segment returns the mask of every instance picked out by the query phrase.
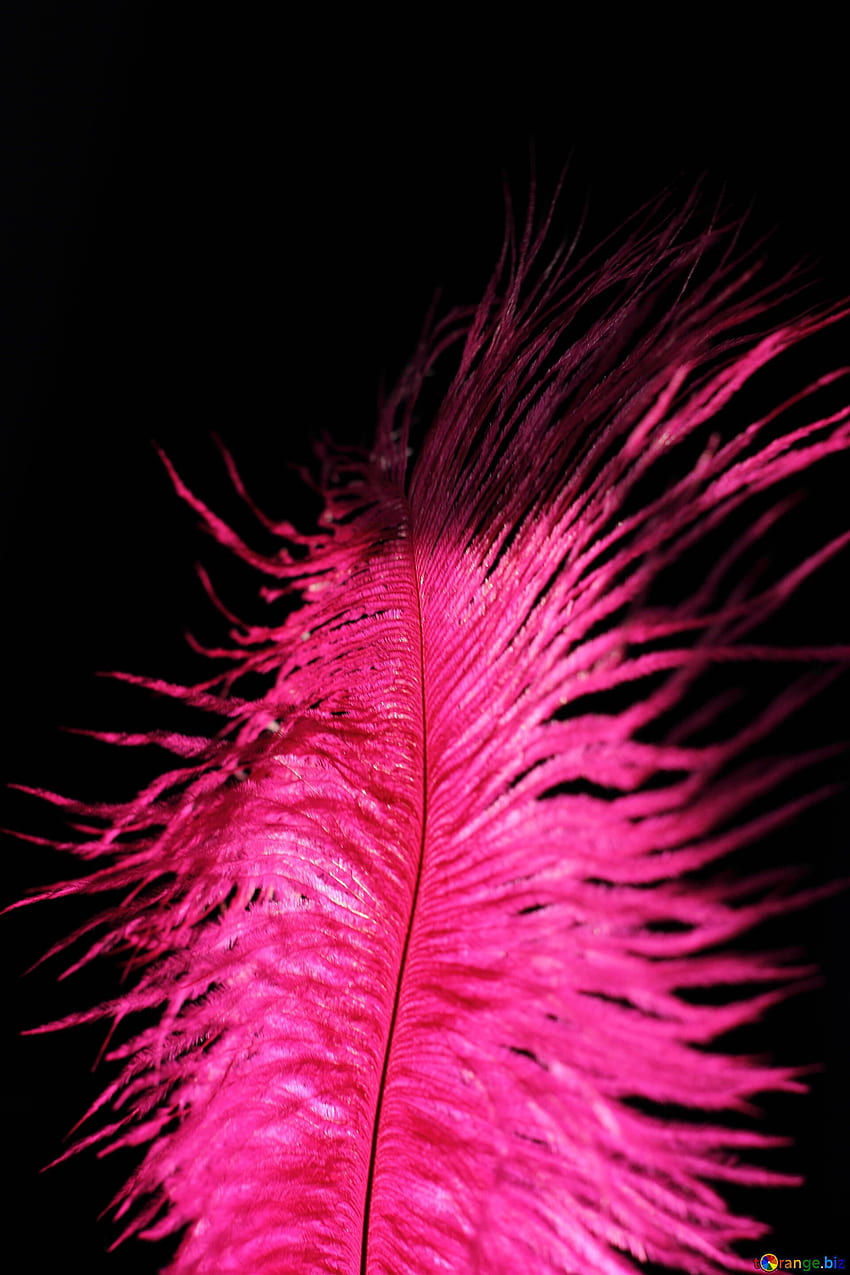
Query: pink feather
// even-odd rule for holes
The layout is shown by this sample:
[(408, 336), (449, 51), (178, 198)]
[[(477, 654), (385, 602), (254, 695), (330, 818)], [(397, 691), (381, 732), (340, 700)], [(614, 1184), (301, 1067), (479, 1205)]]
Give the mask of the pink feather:
[[(696, 1274), (752, 1268), (733, 1248), (766, 1228), (731, 1212), (711, 1182), (769, 1184), (784, 1179), (745, 1160), (776, 1139), (723, 1123), (762, 1090), (803, 1088), (797, 1072), (704, 1046), (762, 1013), (803, 970), (785, 960), (724, 946), (789, 903), (777, 873), (742, 881), (703, 870), (788, 818), (818, 794), (748, 810), (813, 757), (751, 762), (752, 750), (829, 678), (846, 648), (773, 648), (755, 631), (849, 536), (759, 584), (739, 568), (785, 507), (749, 501), (850, 444), (850, 413), (810, 411), (808, 400), (829, 376), (742, 428), (723, 428), (739, 392), (779, 355), (835, 318), (826, 313), (752, 333), (775, 293), (749, 291), (752, 267), (701, 264), (729, 242), (726, 230), (689, 235), (689, 214), (635, 224), (617, 246), (574, 263), (566, 250), (541, 267), (548, 222), (508, 238), (499, 270), (475, 313), (453, 312), (429, 331), (401, 384), (383, 407), (371, 455), (326, 448), (321, 483), (326, 507), (315, 535), (258, 515), (280, 544), (273, 555), (255, 553), (173, 476), (212, 533), (267, 577), (262, 596), (284, 614), (259, 626), (232, 621), (228, 673), (190, 688), (136, 681), (224, 718), (214, 737), (103, 735), (117, 743), (157, 742), (180, 760), (130, 802), (96, 809), (53, 796), (86, 824), (78, 853), (95, 871), (48, 894), (123, 890), (125, 900), (94, 921), (81, 963), (108, 951), (128, 954), (136, 982), (115, 1001), (62, 1024), (155, 1010), (158, 1018), (112, 1052), (124, 1069), (99, 1102), (116, 1117), (78, 1145), (148, 1146), (118, 1208), (132, 1231), (154, 1239), (186, 1229), (171, 1275), (359, 1275), (629, 1273), (644, 1258)], [(693, 691), (708, 668), (728, 660), (817, 661), (746, 725), (724, 730), (725, 698), (693, 708)], [(457, 371), (412, 465), (409, 456), (420, 392), (437, 359), (463, 341)], [(727, 527), (726, 548), (672, 601), (656, 594), (663, 576)], [(760, 982), (770, 990), (704, 1005), (679, 992)], [(263, 674), (265, 693), (244, 699), (233, 689), (244, 674)], [(651, 1103), (706, 1113), (701, 1123), (646, 1109)]]

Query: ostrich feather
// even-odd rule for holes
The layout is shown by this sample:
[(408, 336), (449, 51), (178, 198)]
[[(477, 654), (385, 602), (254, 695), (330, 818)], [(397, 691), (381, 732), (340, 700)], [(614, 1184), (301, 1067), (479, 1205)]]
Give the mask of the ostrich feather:
[[(128, 1232), (158, 1238), (186, 1228), (171, 1275), (374, 1275), (627, 1273), (645, 1258), (699, 1275), (748, 1267), (733, 1248), (765, 1228), (728, 1210), (717, 1184), (783, 1181), (747, 1158), (776, 1140), (723, 1122), (761, 1090), (803, 1088), (798, 1072), (708, 1046), (771, 1006), (805, 970), (785, 957), (735, 950), (730, 940), (789, 904), (780, 873), (749, 879), (707, 870), (795, 814), (818, 793), (782, 800), (776, 790), (812, 756), (751, 760), (772, 732), (831, 676), (844, 648), (773, 648), (759, 628), (848, 537), (834, 540), (781, 573), (757, 578), (741, 566), (787, 507), (787, 481), (850, 443), (848, 411), (818, 415), (815, 397), (838, 373), (735, 425), (737, 397), (782, 353), (835, 318), (823, 313), (779, 325), (763, 318), (780, 291), (754, 285), (755, 266), (734, 261), (728, 228), (692, 233), (691, 209), (675, 216), (638, 218), (618, 241), (578, 259), (575, 245), (546, 258), (550, 219), (509, 228), (500, 264), (479, 307), (431, 323), (406, 374), (381, 409), (373, 450), (321, 449), (323, 515), (312, 534), (254, 510), (278, 550), (257, 553), (173, 474), (175, 485), (214, 536), (260, 572), (271, 618), (259, 625), (231, 619), (226, 672), (190, 687), (129, 678), (221, 718), (213, 736), (102, 734), (117, 744), (158, 743), (178, 760), (130, 802), (93, 808), (56, 795), (82, 830), (71, 848), (93, 869), (45, 893), (122, 891), (122, 898), (74, 937), (88, 940), (77, 964), (114, 951), (128, 956), (134, 981), (116, 1000), (59, 1025), (148, 1011), (144, 1026), (109, 1054), (123, 1065), (96, 1108), (114, 1113), (79, 1143), (146, 1147), (118, 1206)], [(694, 706), (705, 671), (725, 661), (805, 662), (776, 697), (742, 726), (721, 694)], [(416, 412), (435, 362), (457, 351), (457, 370), (419, 445)], [(725, 533), (724, 548), (671, 599), (658, 584)], [(704, 987), (730, 989), (709, 1005), (686, 993)], [(246, 674), (263, 675), (261, 695), (239, 694)]]

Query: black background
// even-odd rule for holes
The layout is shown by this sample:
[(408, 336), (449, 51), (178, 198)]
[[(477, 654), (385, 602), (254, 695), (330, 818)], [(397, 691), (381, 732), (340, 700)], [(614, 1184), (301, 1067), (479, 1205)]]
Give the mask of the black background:
[[(150, 442), (157, 439), (193, 486), (226, 515), (241, 518), (208, 437), (214, 429), (231, 445), (250, 488), (274, 511), (307, 510), (285, 463), (309, 459), (309, 439), (324, 428), (343, 440), (369, 439), (379, 378), (400, 372), (436, 286), (451, 303), (475, 300), (496, 257), (502, 226), (502, 171), (523, 192), (533, 143), (544, 192), (569, 158), (565, 225), (587, 208), (590, 239), (665, 186), (682, 195), (705, 172), (710, 202), (722, 189), (734, 210), (752, 209), (753, 232), (773, 230), (777, 269), (800, 257), (816, 258), (820, 298), (850, 295), (844, 160), (846, 129), (840, 37), (806, 14), (806, 28), (741, 31), (731, 16), (704, 11), (705, 26), (673, 30), (603, 12), (552, 20), (526, 6), (468, 32), (434, 12), (409, 10), (384, 19), (317, 13), (312, 27), (272, 6), (120, 4), (8, 3), (0, 21), (2, 304), (4, 719), (8, 779), (95, 798), (127, 795), (157, 761), (60, 732), (60, 726), (142, 728), (160, 722), (161, 707), (93, 674), (112, 667), (192, 681), (203, 674), (181, 636), (186, 628), (213, 642), (222, 633), (192, 572), (198, 557), (210, 565), (234, 609), (250, 604), (252, 582), (194, 529), (196, 520), (175, 498)], [(85, 1157), (38, 1175), (104, 1081), (89, 1071), (104, 1029), (20, 1039), (19, 1029), (89, 1005), (115, 987), (110, 971), (85, 972), (57, 987), (58, 963), (21, 979), (21, 972), (86, 912), (67, 902), (14, 913), (3, 920), (6, 981), (4, 1108), (12, 1229), (26, 1244), (28, 1270), (155, 1271), (168, 1257), (142, 1244), (105, 1254), (116, 1228), (97, 1217), (128, 1172), (131, 1159)], [(809, 1098), (766, 1102), (771, 1126), (794, 1134), (800, 1149), (775, 1160), (808, 1174), (803, 1191), (754, 1194), (743, 1203), (778, 1228), (769, 1246), (781, 1254), (844, 1253), (847, 1002), (844, 980), (847, 904), (834, 899), (768, 937), (805, 942), (828, 974), (825, 988), (774, 1013), (756, 1045), (789, 1063), (826, 1062)], [(811, 864), (822, 878), (843, 862), (848, 800), (839, 797), (790, 831), (776, 854)], [(5, 846), (6, 899), (68, 870), (55, 851), (10, 841)], [(837, 465), (811, 479), (804, 519), (841, 525), (845, 482)], [(3, 822), (28, 832), (57, 833), (49, 812), (12, 791)], [(840, 616), (843, 572), (834, 570), (808, 599), (813, 614)], [(822, 708), (822, 739), (846, 738), (847, 693), (838, 689)], [(831, 336), (830, 363), (846, 359), (846, 333)]]

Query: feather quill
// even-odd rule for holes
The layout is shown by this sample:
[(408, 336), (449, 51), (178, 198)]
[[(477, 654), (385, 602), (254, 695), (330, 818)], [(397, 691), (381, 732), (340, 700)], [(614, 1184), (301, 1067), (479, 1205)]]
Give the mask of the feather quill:
[[(757, 804), (811, 757), (751, 763), (752, 750), (826, 680), (844, 648), (771, 648), (755, 631), (846, 539), (844, 535), (765, 584), (741, 578), (738, 566), (784, 508), (755, 498), (850, 443), (847, 410), (782, 428), (783, 411), (803, 406), (829, 376), (741, 428), (711, 433), (742, 389), (781, 353), (836, 317), (825, 313), (751, 333), (775, 295), (727, 253), (728, 231), (692, 232), (689, 208), (676, 217), (638, 219), (618, 243), (576, 261), (574, 247), (543, 263), (550, 218), (508, 231), (500, 264), (480, 306), (431, 324), (402, 382), (383, 406), (371, 454), (329, 447), (321, 451), (324, 512), (313, 535), (255, 511), (280, 548), (257, 554), (173, 475), (175, 485), (215, 537), (264, 574), (263, 598), (286, 608), (282, 619), (251, 626), (232, 617), (227, 673), (189, 688), (130, 678), (223, 719), (214, 736), (103, 734), (116, 743), (157, 742), (177, 760), (131, 802), (94, 808), (46, 793), (84, 824), (74, 850), (93, 870), (46, 893), (123, 891), (123, 900), (85, 927), (82, 963), (104, 953), (129, 954), (136, 981), (116, 1000), (60, 1025), (155, 1010), (157, 1018), (110, 1052), (123, 1069), (96, 1106), (115, 1114), (77, 1145), (147, 1146), (118, 1206), (130, 1232), (156, 1239), (186, 1229), (170, 1275), (377, 1275), (629, 1272), (645, 1258), (698, 1275), (746, 1267), (733, 1245), (764, 1233), (760, 1223), (731, 1214), (715, 1184), (783, 1181), (746, 1158), (775, 1140), (722, 1121), (762, 1090), (803, 1088), (797, 1072), (705, 1046), (766, 1010), (800, 970), (782, 958), (734, 951), (727, 942), (789, 903), (775, 877), (735, 881), (703, 870), (778, 825), (816, 796)], [(724, 699), (684, 711), (702, 674), (721, 660), (817, 661), (746, 725), (723, 732)], [(459, 347), (458, 370), (411, 465), (416, 403), (437, 359)], [(723, 552), (672, 601), (656, 599), (656, 583), (723, 527), (736, 527)], [(697, 1004), (682, 991), (762, 982), (764, 993)], [(264, 675), (263, 695), (238, 695), (245, 674)], [(701, 1121), (670, 1118), (671, 1106), (702, 1113)]]

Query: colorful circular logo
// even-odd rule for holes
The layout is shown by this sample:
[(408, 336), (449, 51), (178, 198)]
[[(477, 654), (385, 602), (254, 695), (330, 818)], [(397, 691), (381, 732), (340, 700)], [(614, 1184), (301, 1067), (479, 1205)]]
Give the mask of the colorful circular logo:
[(774, 1271), (778, 1268), (779, 1262), (777, 1257), (773, 1253), (763, 1254), (760, 1260), (760, 1265), (763, 1270), (768, 1271)]

